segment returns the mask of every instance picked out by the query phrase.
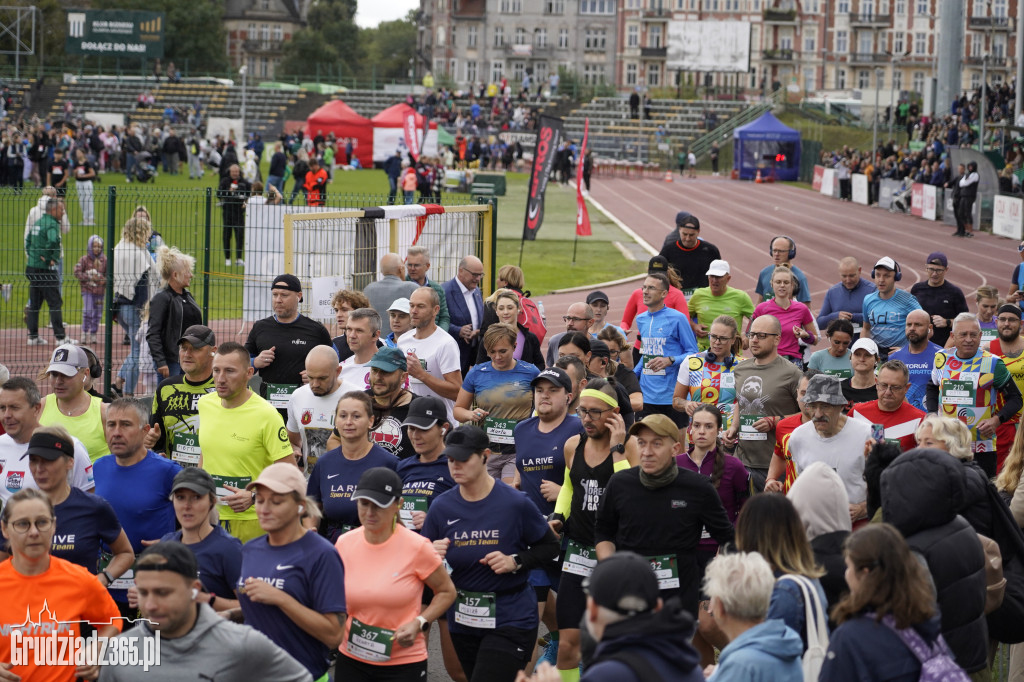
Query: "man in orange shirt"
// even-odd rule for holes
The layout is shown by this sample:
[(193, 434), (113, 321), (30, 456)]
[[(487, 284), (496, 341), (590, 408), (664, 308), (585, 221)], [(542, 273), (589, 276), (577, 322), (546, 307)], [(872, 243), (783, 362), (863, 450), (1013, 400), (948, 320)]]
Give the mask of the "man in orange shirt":
[(307, 206), (324, 206), (326, 197), (326, 186), (328, 179), (328, 174), (320, 165), (319, 161), (313, 156), (309, 161), (309, 172), (305, 175), (304, 188), (307, 193)]

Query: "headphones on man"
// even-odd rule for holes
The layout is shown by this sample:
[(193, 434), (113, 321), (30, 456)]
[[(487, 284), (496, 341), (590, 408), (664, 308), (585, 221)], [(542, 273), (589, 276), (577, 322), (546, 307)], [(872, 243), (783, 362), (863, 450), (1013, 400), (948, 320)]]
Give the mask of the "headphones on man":
[[(899, 282), (902, 278), (902, 272), (899, 263), (893, 260), (895, 266), (894, 275), (894, 281)], [(872, 280), (874, 280), (877, 267), (873, 267), (871, 273)]]
[(88, 372), (90, 377), (97, 379), (102, 376), (103, 368), (95, 352), (87, 346), (81, 345), (80, 347), (87, 355), (89, 363)]
[(788, 253), (788, 259), (791, 260), (795, 258), (797, 253), (795, 241), (790, 237), (786, 235), (777, 235), (770, 240), (769, 247), (769, 255), (773, 257), (772, 249), (774, 242), (778, 239), (786, 239), (790, 245), (790, 249)]

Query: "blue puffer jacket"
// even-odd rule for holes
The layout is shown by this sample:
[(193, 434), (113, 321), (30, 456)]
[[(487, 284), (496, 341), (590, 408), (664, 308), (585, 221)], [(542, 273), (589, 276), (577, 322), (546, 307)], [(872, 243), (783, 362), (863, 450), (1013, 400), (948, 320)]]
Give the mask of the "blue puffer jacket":
[(724, 648), (720, 655), (717, 667), (708, 682), (794, 682), (802, 679), (802, 667), (801, 663), (804, 646), (800, 637), (781, 620), (771, 619), (757, 625), (743, 633)]
[(620, 652), (627, 652), (645, 659), (661, 678), (661, 682), (705, 682), (699, 663), (699, 656), (690, 643), (694, 633), (694, 622), (692, 616), (682, 608), (678, 600), (670, 600), (659, 613), (640, 615), (608, 626), (598, 644), (592, 661), (581, 676), (581, 682), (660, 682), (656, 679), (642, 677), (624, 662), (610, 659)]
[[(819, 679), (831, 682), (861, 682), (865, 680), (880, 682), (915, 682), (920, 678), (921, 663), (895, 632), (885, 625), (876, 621), (873, 615), (863, 615), (844, 623), (833, 632)], [(939, 615), (912, 627), (930, 644), (940, 635), (941, 624)]]

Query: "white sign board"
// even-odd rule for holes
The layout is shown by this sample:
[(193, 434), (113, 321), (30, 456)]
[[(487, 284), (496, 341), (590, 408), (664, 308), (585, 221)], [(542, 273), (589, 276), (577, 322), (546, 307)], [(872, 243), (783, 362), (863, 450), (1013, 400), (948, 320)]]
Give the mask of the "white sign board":
[(833, 197), (838, 195), (835, 188), (837, 184), (836, 174), (834, 169), (827, 168), (823, 171), (820, 192), (823, 195)]
[[(210, 116), (207, 121), (206, 138), (213, 141), (218, 134), (226, 140), (233, 136), (236, 141), (243, 140), (243, 122), (241, 118), (235, 119)], [(238, 155), (242, 156), (241, 151)]]
[(852, 202), (868, 206), (868, 183), (866, 174), (852, 174)]
[(668, 21), (668, 27), (666, 68), (670, 71), (674, 70), (687, 71), (748, 73), (750, 68), (751, 23), (743, 21)]
[(932, 185), (924, 185), (923, 190), (923, 198), (922, 217), (928, 220), (936, 220), (939, 214), (938, 196), (941, 194), (938, 188)]
[[(383, 162), (393, 155), (396, 149), (400, 151), (403, 159), (408, 158), (408, 147), (405, 141), (403, 127), (373, 127), (373, 162)], [(429, 130), (424, 141), (421, 142), (421, 155), (438, 156), (438, 136), (436, 128)], [(422, 135), (422, 130), (417, 131)]]
[(120, 128), (124, 126), (125, 117), (122, 113), (99, 112), (87, 112), (85, 114), (85, 119), (97, 125), (103, 126), (105, 130), (109, 130), (113, 126)]
[(331, 304), (332, 297), (337, 291), (351, 287), (352, 277), (337, 276), (313, 277), (311, 295), (309, 300), (310, 312), (309, 316), (318, 320), (330, 320), (336, 316)]
[(1016, 240), (1024, 239), (1024, 224), (1022, 220), (1024, 200), (1012, 197), (995, 195), (993, 206), (993, 234)]

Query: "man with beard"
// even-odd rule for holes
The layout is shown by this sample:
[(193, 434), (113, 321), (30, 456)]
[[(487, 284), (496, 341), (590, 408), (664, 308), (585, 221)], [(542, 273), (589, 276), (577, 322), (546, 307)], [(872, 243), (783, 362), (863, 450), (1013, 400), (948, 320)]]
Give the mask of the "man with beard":
[(910, 375), (910, 386), (906, 395), (906, 401), (916, 408), (924, 411), (926, 388), (930, 381), (935, 355), (942, 347), (930, 341), (933, 321), (925, 310), (916, 310), (909, 313), (905, 322), (905, 333), (908, 343), (898, 350), (890, 354), (890, 359), (901, 361), (908, 368)]
[(334, 427), (335, 410), (340, 397), (349, 392), (363, 390), (363, 386), (347, 383), (340, 378), (341, 368), (337, 361), (337, 354), (332, 346), (320, 345), (313, 348), (304, 360), (308, 383), (298, 388), (291, 396), (288, 404), (286, 425), (288, 437), (300, 468), (309, 473), (322, 453), (327, 451), (327, 441)]
[(898, 360), (891, 359), (880, 366), (876, 379), (877, 400), (856, 404), (850, 409), (849, 416), (883, 428), (882, 437), (886, 442), (897, 442), (903, 452), (912, 449), (917, 445), (915, 434), (918, 426), (925, 415), (923, 411), (912, 406), (905, 399), (909, 385), (909, 371), (905, 365)]
[[(1004, 304), (998, 309), (996, 320), (998, 337), (990, 342), (988, 348), (989, 352), (1001, 358), (1018, 388), (1024, 394), (1024, 338), (1021, 338), (1021, 309), (1012, 304)], [(1001, 470), (1004, 461), (1014, 440), (1016, 431), (1021, 421), (1021, 412), (997, 428), (997, 469)]]

